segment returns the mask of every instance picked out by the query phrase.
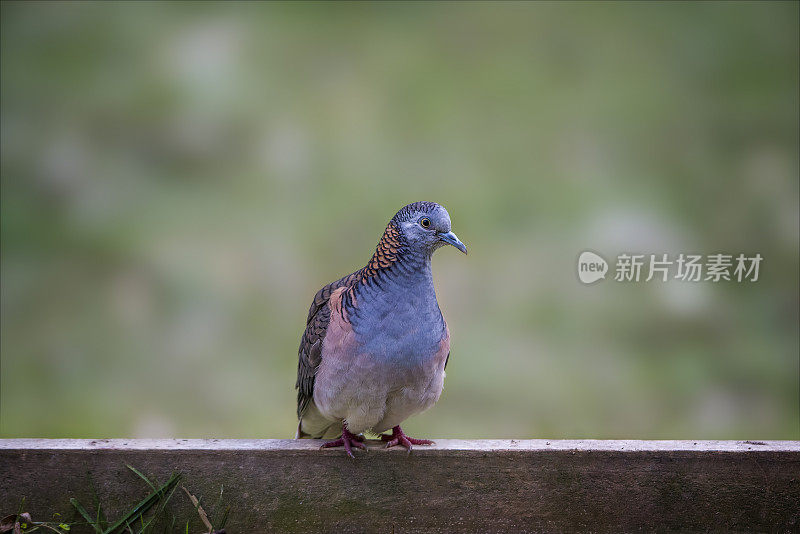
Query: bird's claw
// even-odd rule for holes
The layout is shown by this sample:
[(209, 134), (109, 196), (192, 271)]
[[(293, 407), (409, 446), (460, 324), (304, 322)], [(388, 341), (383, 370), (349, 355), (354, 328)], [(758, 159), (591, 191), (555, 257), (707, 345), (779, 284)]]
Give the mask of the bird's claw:
[(394, 427), (391, 435), (385, 434), (380, 435), (381, 440), (387, 442), (386, 448), (400, 445), (406, 448), (410, 452), (414, 445), (431, 445), (435, 443), (434, 441), (425, 439), (418, 439), (412, 438), (406, 435), (399, 426)]
[(343, 429), (342, 437), (325, 443), (320, 446), (321, 450), (323, 448), (344, 447), (345, 450), (348, 456), (355, 458), (352, 451), (352, 447), (367, 450), (366, 446), (363, 442), (365, 436), (352, 434), (344, 428)]

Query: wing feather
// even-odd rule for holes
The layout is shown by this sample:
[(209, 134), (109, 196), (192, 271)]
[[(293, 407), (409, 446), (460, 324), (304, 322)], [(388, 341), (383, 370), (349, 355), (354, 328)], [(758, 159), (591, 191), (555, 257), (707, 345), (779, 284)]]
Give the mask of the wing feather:
[(329, 303), (332, 293), (338, 288), (351, 285), (359, 278), (361, 271), (357, 271), (325, 286), (317, 292), (311, 304), (308, 315), (306, 328), (302, 336), (298, 354), (298, 367), (296, 387), (297, 391), (297, 413), (299, 419), (313, 398), (315, 376), (322, 358), (322, 344), (325, 337), (330, 320), (330, 310)]

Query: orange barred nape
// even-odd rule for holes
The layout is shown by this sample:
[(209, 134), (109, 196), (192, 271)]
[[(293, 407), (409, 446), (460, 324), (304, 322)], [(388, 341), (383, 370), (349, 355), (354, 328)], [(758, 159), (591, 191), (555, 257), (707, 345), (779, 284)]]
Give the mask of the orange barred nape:
[(381, 238), (371, 259), (363, 271), (364, 278), (361, 279), (365, 281), (367, 277), (375, 276), (379, 270), (387, 268), (397, 261), (400, 250), (403, 245), (403, 239), (399, 228), (391, 221), (387, 226)]
[(442, 207), (434, 202), (421, 201), (409, 204), (400, 209), (389, 222), (380, 240), (372, 257), (366, 266), (357, 272), (361, 282), (365, 284), (379, 273), (395, 264), (399, 259), (407, 243), (402, 233), (399, 225), (414, 218), (421, 213), (431, 213)]

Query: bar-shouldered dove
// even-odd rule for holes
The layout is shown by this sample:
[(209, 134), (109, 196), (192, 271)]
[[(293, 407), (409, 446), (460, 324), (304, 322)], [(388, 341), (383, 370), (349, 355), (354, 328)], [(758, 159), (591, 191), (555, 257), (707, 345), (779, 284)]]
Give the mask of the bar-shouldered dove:
[[(368, 265), (326, 286), (317, 292), (310, 307), (299, 350), (297, 389), (298, 438), (335, 438), (322, 447), (342, 446), (352, 458), (352, 447), (364, 448), (362, 433), (368, 430), (381, 435), (387, 446), (402, 445), (410, 451), (413, 445), (433, 444), (428, 440), (419, 440), (407, 437), (399, 426), (404, 420), (431, 407), (440, 398), (450, 351), (449, 330), (438, 305), (431, 270), (431, 257), (435, 250), (448, 243), (466, 254), (466, 247), (451, 230), (451, 220), (445, 208), (434, 202), (415, 202), (400, 209), (389, 222)], [(391, 429), (391, 435), (380, 434)]]

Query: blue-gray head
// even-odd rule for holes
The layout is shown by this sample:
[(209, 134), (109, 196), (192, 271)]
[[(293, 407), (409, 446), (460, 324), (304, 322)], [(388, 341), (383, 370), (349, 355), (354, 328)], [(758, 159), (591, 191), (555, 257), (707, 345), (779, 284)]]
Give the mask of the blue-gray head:
[(451, 230), (450, 216), (444, 207), (434, 202), (422, 201), (409, 204), (399, 210), (391, 220), (390, 224), (394, 224), (402, 236), (405, 246), (414, 251), (431, 254), (438, 248), (444, 245), (449, 244), (466, 254), (468, 249)]

